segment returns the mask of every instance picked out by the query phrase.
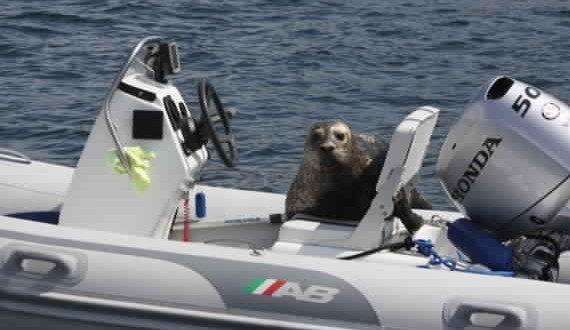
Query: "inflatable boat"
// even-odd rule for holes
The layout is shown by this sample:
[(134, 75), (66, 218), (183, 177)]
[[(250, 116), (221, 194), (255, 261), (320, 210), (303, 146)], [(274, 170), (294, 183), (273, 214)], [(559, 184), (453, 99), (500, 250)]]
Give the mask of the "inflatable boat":
[(207, 186), (197, 181), (209, 157), (209, 143), (227, 166), (236, 166), (237, 150), (231, 127), (232, 112), (225, 110), (213, 86), (204, 80), (197, 85), (201, 117), (194, 117), (171, 78), (181, 70), (175, 42), (151, 36), (138, 43), (115, 78), (75, 169), (33, 160), (15, 151), (0, 150), (0, 320), (9, 329), (378, 329), (388, 330), (483, 329), (567, 329), (570, 325), (567, 304), (570, 294), (570, 252), (564, 252), (563, 240), (570, 224), (569, 191), (570, 155), (570, 111), (565, 104), (538, 89), (507, 77), (497, 77), (486, 83), (450, 131), (439, 156), (438, 173), (443, 187), (459, 211), (413, 210), (424, 219), (424, 226), (411, 235), (393, 214), (393, 196), (416, 180), (440, 110), (427, 105), (415, 109), (396, 126), (370, 208), (360, 222), (318, 218), (304, 214), (284, 218), (285, 195)]

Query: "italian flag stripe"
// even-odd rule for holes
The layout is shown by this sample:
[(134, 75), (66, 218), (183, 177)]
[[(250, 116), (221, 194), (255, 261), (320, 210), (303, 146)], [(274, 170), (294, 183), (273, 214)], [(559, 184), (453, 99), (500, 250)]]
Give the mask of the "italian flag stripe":
[(269, 287), (274, 284), (276, 280), (268, 279), (264, 281), (254, 290), (253, 290), (252, 294), (263, 294)]
[(263, 295), (271, 295), (286, 283), (286, 281), (282, 280), (276, 280), (268, 289), (263, 292)]
[(276, 280), (274, 279), (267, 279), (257, 287), (252, 293), (253, 294), (261, 295), (262, 294), (270, 287), (271, 287)]
[(260, 295), (272, 295), (287, 282), (283, 280), (257, 278), (250, 283), (244, 290), (246, 293)]
[(249, 294), (251, 294), (266, 280), (263, 278), (258, 278), (254, 280), (245, 288), (245, 290), (244, 291)]

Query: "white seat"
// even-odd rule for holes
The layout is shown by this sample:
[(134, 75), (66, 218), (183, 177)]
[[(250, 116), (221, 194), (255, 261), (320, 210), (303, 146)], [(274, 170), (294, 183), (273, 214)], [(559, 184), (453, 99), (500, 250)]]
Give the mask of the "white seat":
[(386, 159), (376, 187), (377, 193), (364, 217), (355, 228), (338, 225), (319, 223), (312, 220), (303, 220), (302, 216), (283, 225), (280, 231), (278, 242), (290, 242), (348, 249), (353, 250), (364, 250), (371, 249), (398, 238), (405, 229), (398, 219), (385, 220), (391, 216), (393, 209), (393, 196), (403, 187), (414, 180), (419, 172), (437, 120), (439, 112), (436, 108), (424, 106), (419, 108), (406, 117), (397, 127), (392, 137)]
[(292, 243), (313, 244), (318, 244), (325, 241), (334, 240), (345, 239), (349, 238), (355, 227), (348, 226), (325, 223), (311, 220), (304, 220), (292, 220), (285, 222), (280, 230), (279, 237), (279, 241), (283, 241)]

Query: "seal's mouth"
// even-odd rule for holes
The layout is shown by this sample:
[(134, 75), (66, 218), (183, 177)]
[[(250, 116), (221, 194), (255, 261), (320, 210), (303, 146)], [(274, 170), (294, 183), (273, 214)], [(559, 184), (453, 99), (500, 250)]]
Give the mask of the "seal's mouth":
[(326, 158), (326, 157), (331, 158), (335, 158), (336, 156), (336, 149), (332, 148), (330, 149), (326, 149), (320, 148), (322, 149), (319, 149), (320, 156)]
[(326, 166), (328, 167), (333, 166), (338, 164), (338, 160), (336, 158), (333, 153), (329, 152), (322, 152), (321, 155), (320, 160), (321, 166)]
[(321, 166), (324, 166), (329, 167), (343, 165), (346, 161), (346, 159), (345, 154), (335, 149), (331, 150), (325, 150), (327, 151), (321, 150), (319, 153), (319, 158)]

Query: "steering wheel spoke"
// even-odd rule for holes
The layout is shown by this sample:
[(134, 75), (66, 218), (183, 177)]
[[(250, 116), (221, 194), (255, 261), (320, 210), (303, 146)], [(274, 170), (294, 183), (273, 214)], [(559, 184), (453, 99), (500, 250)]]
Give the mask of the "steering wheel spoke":
[(219, 138), (220, 143), (229, 143), (233, 144), (234, 141), (233, 136), (227, 135), (220, 135)]
[[(201, 112), (202, 112), (201, 121), (208, 130), (207, 134), (216, 151), (226, 166), (230, 167), (234, 167), (237, 161), (237, 151), (229, 119), (232, 117), (225, 111), (220, 99), (212, 85), (207, 82), (207, 80), (202, 80), (198, 86), (198, 94)], [(220, 133), (216, 129), (217, 126), (224, 133)], [(214, 123), (222, 123), (214, 127)], [(211, 111), (212, 107), (216, 111)]]

